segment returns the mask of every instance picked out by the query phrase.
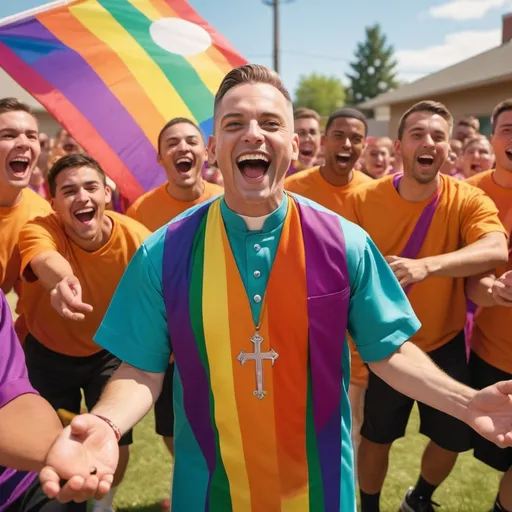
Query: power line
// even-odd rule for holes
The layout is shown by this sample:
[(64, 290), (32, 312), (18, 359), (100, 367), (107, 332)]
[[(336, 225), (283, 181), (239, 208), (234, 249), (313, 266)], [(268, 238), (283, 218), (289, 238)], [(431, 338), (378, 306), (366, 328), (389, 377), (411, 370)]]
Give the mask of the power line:
[[(284, 54), (297, 56), (302, 57), (307, 57), (311, 58), (329, 60), (348, 63), (351, 61), (345, 58), (319, 54), (313, 54), (305, 52), (296, 51), (290, 50), (281, 50), (280, 53)], [(246, 56), (249, 58), (268, 58), (272, 55), (268, 54), (251, 54)]]

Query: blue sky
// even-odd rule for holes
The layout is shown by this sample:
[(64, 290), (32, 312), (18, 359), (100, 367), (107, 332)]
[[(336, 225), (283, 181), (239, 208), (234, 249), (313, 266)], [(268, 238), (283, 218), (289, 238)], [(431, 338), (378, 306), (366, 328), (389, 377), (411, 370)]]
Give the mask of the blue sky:
[[(410, 81), (498, 45), (501, 41), (501, 15), (512, 11), (512, 0), (359, 0), (353, 3), (346, 0), (295, 0), (281, 5), (281, 74), (289, 89), (294, 90), (301, 74), (313, 72), (337, 76), (343, 79), (357, 44), (364, 36), (364, 28), (378, 21), (396, 51), (401, 79)], [(247, 60), (272, 66), (272, 10), (260, 0), (189, 0), (190, 4), (212, 25), (226, 37)], [(45, 0), (0, 0), (0, 18), (21, 10), (46, 3)]]

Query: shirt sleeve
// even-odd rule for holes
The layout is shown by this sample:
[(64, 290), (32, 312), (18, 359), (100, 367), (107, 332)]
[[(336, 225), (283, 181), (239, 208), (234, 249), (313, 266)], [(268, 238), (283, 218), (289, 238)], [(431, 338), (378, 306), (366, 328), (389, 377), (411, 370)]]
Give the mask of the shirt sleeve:
[(21, 257), (21, 264), (20, 275), (23, 276), (28, 268), (31, 262), (37, 255), (50, 251), (58, 251), (58, 245), (55, 234), (46, 219), (42, 218), (28, 222), (22, 229), (19, 236), (19, 249)]
[(384, 359), (390, 355), (415, 334), (421, 326), (404, 292), (384, 258), (367, 235), (364, 250), (359, 260), (354, 278), (351, 281), (351, 293), (348, 318), (348, 329), (363, 360), (369, 363)]
[(128, 364), (145, 371), (157, 373), (164, 372), (168, 367), (171, 351), (171, 346), (168, 328), (166, 311), (162, 291), (161, 264), (154, 261), (149, 253), (147, 245), (143, 244), (138, 250), (129, 264), (120, 282), (101, 325), (94, 338), (95, 342)]
[(475, 187), (471, 187), (468, 191), (468, 195), (461, 213), (461, 232), (464, 243), (468, 245), (476, 242), (483, 236), (489, 233), (496, 232), (500, 232), (508, 236), (508, 234), (499, 218), (499, 213), (494, 201), (481, 190)]
[(0, 291), (0, 409), (19, 396), (27, 393), (38, 394), (30, 383), (27, 372), (23, 350), (16, 336), (13, 325), (10, 309), (3, 292)]

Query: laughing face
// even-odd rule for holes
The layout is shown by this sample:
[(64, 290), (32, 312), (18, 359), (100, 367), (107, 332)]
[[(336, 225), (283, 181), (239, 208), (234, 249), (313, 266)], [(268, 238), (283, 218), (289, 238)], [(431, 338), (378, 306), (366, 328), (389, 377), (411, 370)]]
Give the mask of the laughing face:
[(465, 177), (469, 178), (479, 173), (487, 170), (491, 168), (494, 162), (494, 154), (493, 149), (489, 141), (485, 137), (480, 137), (469, 143), (465, 149), (462, 160), (462, 170)]
[(360, 157), (365, 147), (365, 143), (366, 129), (364, 123), (358, 119), (351, 118), (339, 117), (333, 121), (328, 130), (323, 138), (323, 144), (325, 160), (325, 169), (337, 177), (347, 177), (353, 169)]
[(284, 180), (292, 159), (296, 159), (298, 154), (298, 137), (294, 134), (292, 105), (278, 89), (268, 84), (257, 83), (238, 85), (229, 90), (217, 107), (215, 117), (215, 134), (211, 137), (209, 148), (223, 175), (226, 201), (229, 207), (238, 213), (250, 216), (266, 215), (276, 209), (282, 200)]
[(365, 152), (365, 165), (367, 173), (374, 179), (379, 179), (389, 172), (391, 165), (391, 155), (388, 146), (384, 143), (378, 140), (369, 144)]
[(81, 247), (102, 239), (103, 235), (102, 228), (105, 207), (111, 200), (111, 189), (105, 185), (101, 175), (92, 167), (79, 167), (62, 170), (56, 177), (56, 191), (52, 203), (53, 208), (59, 215), (63, 223), (68, 236)]
[(496, 121), (496, 125), (494, 129), (494, 133), (491, 140), (494, 150), (496, 158), (496, 167), (507, 171), (512, 172), (512, 110), (508, 110), (500, 114)]
[(197, 128), (189, 123), (178, 123), (167, 128), (161, 135), (158, 162), (165, 169), (169, 183), (180, 188), (189, 188), (195, 186), (200, 178), (203, 166), (207, 157), (205, 143), (202, 135)]
[(410, 176), (420, 184), (427, 184), (434, 180), (441, 168), (447, 160), (450, 148), (449, 143), (450, 125), (442, 116), (428, 112), (414, 112), (407, 118), (402, 141), (395, 141), (395, 151), (400, 153), (403, 159), (404, 175)]
[(32, 172), (37, 163), (40, 153), (40, 147), (37, 120), (30, 114), (23, 111), (13, 111), (0, 114), (0, 187), (7, 187), (11, 189), (24, 189), (29, 183)]
[(299, 140), (299, 160), (304, 166), (309, 167), (313, 166), (320, 150), (321, 138), (320, 126), (317, 120), (313, 118), (300, 118), (295, 120), (294, 125), (295, 132), (298, 136)]

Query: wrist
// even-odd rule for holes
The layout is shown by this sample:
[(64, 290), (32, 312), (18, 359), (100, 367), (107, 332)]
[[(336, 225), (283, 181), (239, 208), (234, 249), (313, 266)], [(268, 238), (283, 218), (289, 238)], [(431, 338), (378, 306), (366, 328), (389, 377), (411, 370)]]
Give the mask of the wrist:
[(105, 422), (111, 429), (113, 432), (115, 436), (117, 441), (119, 442), (122, 436), (121, 430), (117, 426), (114, 422), (108, 418), (104, 416), (97, 414), (93, 413), (93, 415)]
[(435, 257), (427, 257), (422, 259), (424, 263), (427, 276), (425, 277), (429, 277), (433, 275), (434, 275), (441, 270), (441, 265)]

